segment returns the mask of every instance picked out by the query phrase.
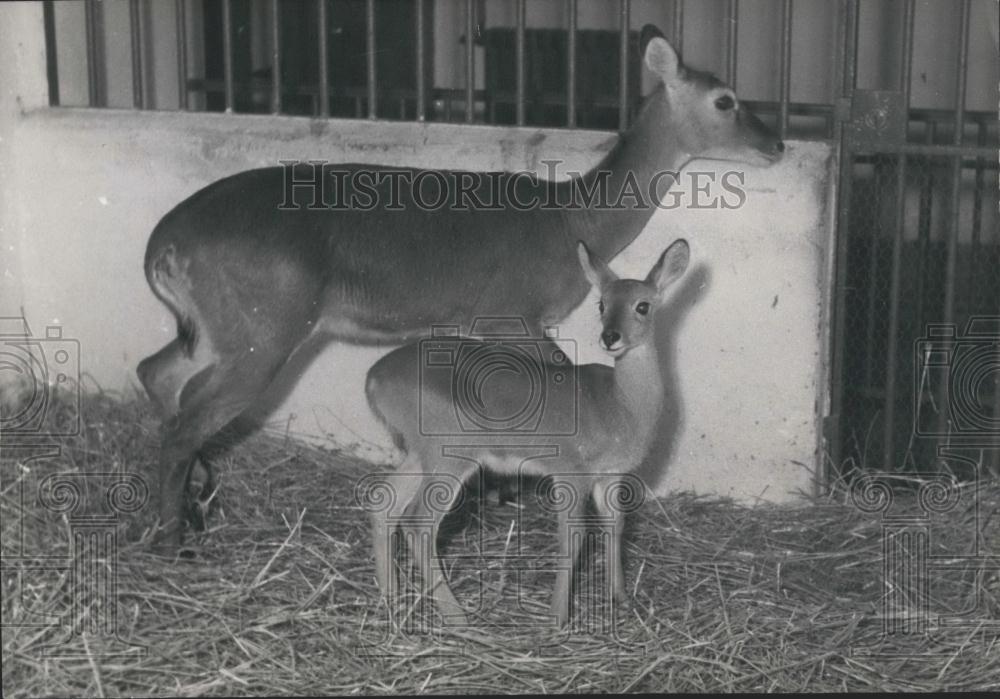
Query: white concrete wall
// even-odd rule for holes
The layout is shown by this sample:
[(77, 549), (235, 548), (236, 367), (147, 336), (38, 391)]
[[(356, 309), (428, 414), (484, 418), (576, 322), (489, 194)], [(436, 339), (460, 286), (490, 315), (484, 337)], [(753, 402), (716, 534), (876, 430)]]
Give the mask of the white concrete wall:
[[(0, 85), (15, 85), (2, 93), (0, 132), (4, 209), (0, 211), (5, 279), (0, 315), (16, 315), (21, 305), (33, 330), (60, 323), (67, 337), (79, 339), (87, 384), (115, 390), (136, 387), (135, 364), (174, 338), (174, 320), (146, 287), (141, 264), (148, 234), (162, 215), (195, 190), (225, 175), (285, 159), (303, 158), (475, 169), (527, 169), (548, 158), (560, 158), (569, 169), (585, 169), (609, 149), (614, 137), (603, 133), (255, 117), (45, 108), (36, 78), (45, 73), (39, 41), (1, 50)], [(676, 369), (686, 422), (680, 439), (660, 487), (780, 501), (812, 488), (819, 440), (819, 415), (825, 412), (825, 335), (832, 233), (828, 206), (832, 149), (821, 143), (791, 143), (785, 161), (769, 170), (745, 168), (746, 203), (738, 210), (693, 209), (691, 191), (676, 210), (658, 212), (636, 242), (611, 265), (622, 275), (644, 275), (659, 252), (680, 234), (692, 243), (694, 269), (702, 268), (700, 298), (679, 331)], [(333, 345), (311, 365), (293, 393), (273, 413), (270, 424), (293, 433), (353, 445), (378, 457), (388, 457), (388, 440), (367, 410), (361, 390), (366, 369), (386, 349)], [(598, 326), (589, 300), (562, 326), (562, 337), (576, 339), (581, 361), (607, 361), (596, 349)], [(0, 9), (0, 23), (16, 19), (27, 37), (42, 13), (27, 9)], [(37, 77), (24, 84), (12, 80), (11, 71)], [(710, 164), (700, 160), (688, 170), (710, 171)]]

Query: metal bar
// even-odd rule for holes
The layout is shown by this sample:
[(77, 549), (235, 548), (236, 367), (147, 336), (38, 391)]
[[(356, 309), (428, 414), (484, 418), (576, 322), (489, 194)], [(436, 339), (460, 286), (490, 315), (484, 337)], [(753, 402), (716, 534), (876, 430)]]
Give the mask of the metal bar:
[(132, 84), (132, 100), (134, 109), (144, 109), (143, 83), (143, 68), (142, 53), (143, 49), (142, 34), (141, 0), (130, 0), (129, 7), (130, 37), (131, 70)]
[(522, 127), (525, 123), (525, 23), (526, 7), (525, 0), (517, 0), (516, 13), (516, 27), (515, 31), (516, 43), (516, 124)]
[(995, 161), (997, 154), (997, 147), (981, 147), (966, 145), (958, 146), (943, 144), (937, 144), (930, 146), (920, 143), (908, 143), (904, 144), (894, 144), (878, 145), (876, 150), (869, 146), (863, 149), (855, 149), (856, 154), (877, 153), (940, 156), (959, 156), (966, 159), (981, 157), (990, 158)]
[(424, 121), (426, 117), (426, 94), (425, 73), (426, 67), (425, 56), (424, 0), (416, 0), (415, 10), (416, 14), (416, 32), (417, 36), (416, 43), (416, 68), (417, 72), (416, 81), (416, 121)]
[(677, 53), (681, 54), (683, 47), (683, 28), (684, 0), (674, 0), (672, 12), (672, 21), (671, 40), (672, 46)]
[(859, 43), (859, 12), (858, 0), (847, 0), (847, 27), (846, 34), (847, 44), (845, 48), (845, 60), (843, 77), (842, 94), (851, 95), (857, 86), (857, 51)]
[(619, 132), (625, 132), (628, 126), (628, 81), (629, 73), (628, 68), (629, 46), (630, 0), (620, 0), (620, 50), (619, 59), (620, 63), (619, 82)]
[(92, 107), (98, 107), (102, 106), (103, 87), (102, 82), (103, 67), (100, 63), (100, 54), (97, 42), (100, 22), (101, 6), (94, 0), (86, 0), (84, 7), (85, 15), (85, 32), (88, 78), (88, 104)]
[(578, 0), (569, 0), (568, 15), (569, 23), (567, 43), (567, 127), (575, 128), (577, 124), (576, 97), (576, 73)]
[(187, 44), (186, 7), (185, 0), (176, 0), (175, 5), (177, 56), (178, 94), (178, 105), (181, 110), (188, 110), (187, 63)]
[(780, 77), (779, 115), (778, 124), (779, 137), (784, 139), (787, 134), (789, 110), (792, 36), (792, 5), (791, 0), (783, 0), (781, 10), (781, 32)]
[(737, 73), (737, 36), (739, 5), (739, 0), (728, 0), (726, 12), (726, 55), (727, 59), (726, 76), (727, 83), (733, 88), (736, 89)]
[(233, 63), (232, 28), (232, 15), (231, 0), (222, 0), (223, 36), (224, 70), (225, 113), (232, 113), (234, 104)]
[(959, 41), (959, 50), (956, 80), (955, 123), (955, 130), (952, 144), (958, 146), (962, 144), (964, 133), (965, 107), (967, 88), (967, 74), (969, 39), (970, 0), (964, 0), (961, 7)]
[[(926, 261), (933, 213), (934, 191), (934, 167), (926, 167), (924, 171), (924, 180), (921, 187), (918, 211), (918, 268), (916, 276), (917, 286), (916, 298), (918, 322), (923, 322), (925, 309)], [(937, 121), (928, 121), (926, 126), (925, 141), (929, 144), (933, 144), (935, 137)]]
[[(954, 322), (954, 309), (956, 293), (957, 250), (960, 220), (961, 172), (962, 160), (960, 156), (952, 156), (951, 167), (951, 182), (949, 202), (950, 225), (947, 229), (947, 242), (945, 266), (945, 292), (942, 313), (942, 322), (946, 324)], [(964, 123), (964, 106), (966, 94), (966, 72), (969, 37), (969, 0), (965, 0), (961, 5), (959, 49), (956, 84), (955, 120), (953, 138), (953, 145), (960, 146), (963, 137)], [(947, 400), (948, 385), (946, 379), (942, 378), (937, 394), (939, 399)], [(943, 410), (939, 415), (938, 434), (947, 433), (946, 414)]]
[(272, 48), (272, 72), (271, 95), (271, 112), (276, 115), (282, 113), (282, 65), (281, 57), (282, 53), (281, 38), (280, 9), (279, 0), (272, 0), (271, 5), (270, 28)]
[(326, 0), (318, 0), (317, 12), (318, 32), (319, 92), (319, 117), (329, 117), (330, 112), (328, 61), (328, 39), (327, 6)]
[(366, 53), (368, 118), (373, 119), (377, 118), (377, 80), (376, 65), (377, 51), (375, 5), (375, 0), (366, 0)]
[[(835, 262), (833, 329), (831, 372), (830, 417), (826, 434), (831, 466), (839, 477), (844, 453), (843, 442), (844, 426), (843, 416), (844, 394), (844, 359), (846, 340), (847, 266), (850, 230), (849, 225), (854, 166), (851, 154), (842, 138), (839, 151), (839, 183), (836, 191), (837, 203), (837, 228)], [(845, 98), (850, 98), (856, 85), (856, 50), (859, 25), (857, 0), (846, 0), (841, 7), (841, 15), (844, 27), (843, 72), (838, 92)]]
[(58, 71), (57, 42), (55, 27), (54, 6), (52, 0), (46, 0), (43, 4), (43, 18), (45, 39), (46, 61), (46, 68), (48, 87), (48, 94), (49, 106), (59, 106), (60, 100)]
[(475, 30), (475, 9), (474, 0), (466, 0), (466, 29), (465, 33), (466, 45), (465, 103), (466, 121), (470, 123), (474, 121), (474, 92), (475, 70), (474, 38)]
[(895, 197), (895, 220), (892, 251), (889, 302), (889, 318), (887, 334), (886, 377), (883, 414), (884, 418), (882, 469), (891, 470), (895, 458), (894, 445), (895, 431), (898, 335), (901, 277), (901, 257), (905, 208), (906, 156), (901, 154), (897, 158), (897, 177)]
[(915, 0), (906, 0), (904, 9), (903, 30), (903, 35), (901, 51), (901, 66), (899, 80), (899, 89), (903, 96), (903, 103), (907, 115), (909, 114), (912, 67), (912, 53), (914, 29)]

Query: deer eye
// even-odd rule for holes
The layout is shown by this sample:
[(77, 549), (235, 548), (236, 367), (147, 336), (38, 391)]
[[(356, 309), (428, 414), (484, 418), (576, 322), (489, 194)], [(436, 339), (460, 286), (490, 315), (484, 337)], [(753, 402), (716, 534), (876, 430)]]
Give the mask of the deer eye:
[(642, 315), (647, 315), (649, 311), (650, 307), (648, 302), (643, 301), (637, 304), (635, 308), (636, 312)]
[(605, 310), (605, 305), (603, 301), (604, 300), (599, 300), (598, 305), (598, 309), (600, 314), (603, 314)]
[(715, 105), (717, 109), (724, 111), (731, 110), (735, 106), (735, 102), (732, 96), (728, 95), (723, 95), (715, 100)]

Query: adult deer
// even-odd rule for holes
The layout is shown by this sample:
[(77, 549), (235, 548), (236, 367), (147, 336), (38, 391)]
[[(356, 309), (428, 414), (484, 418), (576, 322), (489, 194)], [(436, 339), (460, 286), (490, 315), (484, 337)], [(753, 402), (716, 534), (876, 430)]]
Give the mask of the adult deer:
[[(663, 305), (668, 287), (686, 271), (690, 247), (685, 240), (677, 240), (664, 252), (644, 281), (619, 278), (580, 241), (578, 247), (579, 261), (587, 281), (600, 292), (601, 347), (614, 358), (614, 368), (599, 364), (570, 367), (556, 344), (542, 338), (536, 351), (522, 344), (470, 339), (427, 340), (397, 348), (379, 360), (369, 371), (365, 387), (369, 403), (406, 453), (398, 470), (386, 479), (393, 497), (392, 506), (372, 512), (376, 573), (381, 589), (391, 600), (395, 577), (390, 545), (396, 524), (401, 522), (426, 588), (446, 618), (465, 620), (464, 613), (444, 578), (436, 545), (439, 524), (477, 466), (508, 475), (548, 476), (556, 480), (568, 505), (559, 510), (560, 567), (550, 611), (561, 626), (569, 619), (573, 573), (580, 551), (581, 537), (570, 537), (570, 523), (580, 520), (590, 493), (599, 514), (613, 523), (609, 577), (613, 598), (620, 599), (626, 589), (620, 551), (624, 509), (612, 501), (622, 489), (622, 477), (637, 468), (648, 451), (663, 402), (664, 390), (654, 333), (656, 312)], [(556, 394), (539, 403), (547, 413), (537, 425), (576, 425), (560, 435), (544, 430), (519, 431), (508, 426), (476, 434), (450, 429), (459, 414), (471, 410), (468, 418), (517, 415), (558, 374), (571, 391)], [(433, 358), (442, 353), (451, 357), (451, 364)], [(430, 532), (422, 532), (422, 523), (431, 522)]]
[[(363, 171), (388, 174), (388, 169), (354, 164), (323, 170), (321, 185), (342, 204), (359, 194), (375, 206), (327, 208), (306, 195), (302, 206), (288, 206), (286, 195), (304, 194), (286, 181), (287, 171), (280, 167), (251, 170), (212, 183), (164, 215), (149, 239), (144, 266), (150, 286), (177, 318), (178, 338), (138, 365), (139, 378), (165, 419), (159, 471), (159, 542), (171, 548), (180, 542), (186, 482), (204, 443), (257, 402), (291, 356), (308, 342), (401, 343), (424, 334), (432, 322), (452, 322), (467, 328), (475, 317), (520, 315), (536, 328), (560, 321), (582, 301), (589, 287), (578, 266), (571, 241), (582, 239), (601, 259), (611, 259), (637, 236), (656, 208), (653, 204), (609, 208), (585, 196), (603, 181), (613, 198), (633, 183), (670, 185), (663, 172), (676, 172), (693, 157), (712, 157), (765, 165), (780, 158), (784, 144), (739, 103), (733, 91), (711, 75), (686, 68), (657, 29), (645, 27), (645, 64), (658, 76), (660, 85), (647, 99), (632, 127), (593, 171), (563, 182), (535, 181), (509, 173), (468, 173), (393, 170), (404, 174), (363, 183), (354, 177)], [(409, 186), (427, 174), (460, 183), (486, 202), (501, 194), (487, 209), (429, 211), (416, 205), (422, 198)], [(297, 179), (309, 179), (310, 167), (303, 166), (291, 171)], [(532, 199), (560, 205), (521, 207)]]

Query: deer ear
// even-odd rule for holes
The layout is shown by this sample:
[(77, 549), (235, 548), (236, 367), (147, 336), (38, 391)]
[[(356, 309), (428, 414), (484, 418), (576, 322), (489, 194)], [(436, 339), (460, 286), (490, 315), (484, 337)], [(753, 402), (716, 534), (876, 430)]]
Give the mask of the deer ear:
[(645, 60), (647, 67), (661, 79), (668, 86), (677, 82), (680, 78), (680, 61), (675, 51), (663, 36), (652, 35), (647, 44), (645, 51)]
[(647, 276), (646, 282), (654, 285), (657, 289), (661, 293), (684, 273), (688, 265), (690, 257), (689, 244), (683, 239), (678, 239), (667, 248)]
[(596, 288), (600, 289), (605, 285), (618, 278), (603, 261), (593, 256), (583, 241), (578, 241), (577, 252), (581, 267), (589, 283)]

